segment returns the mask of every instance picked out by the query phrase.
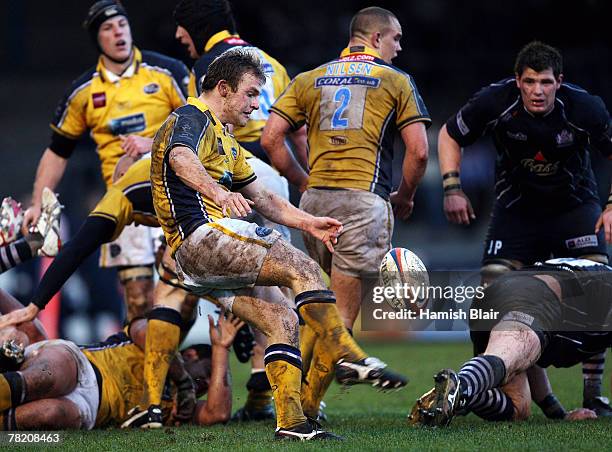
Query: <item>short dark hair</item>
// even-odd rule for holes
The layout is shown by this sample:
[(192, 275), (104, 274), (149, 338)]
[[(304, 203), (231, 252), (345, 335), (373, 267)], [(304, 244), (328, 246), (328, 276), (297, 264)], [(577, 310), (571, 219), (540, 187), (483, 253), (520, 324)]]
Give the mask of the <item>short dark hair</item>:
[(191, 349), (193, 349), (196, 353), (198, 357), (198, 359), (210, 359), (212, 356), (212, 349), (211, 345), (207, 344), (193, 344), (183, 350), (184, 351)]
[(351, 38), (357, 35), (367, 35), (372, 32), (378, 30), (385, 30), (391, 23), (392, 19), (398, 19), (390, 10), (375, 6), (365, 8), (357, 12), (350, 21), (349, 34)]
[(551, 68), (556, 79), (562, 72), (562, 57), (560, 52), (555, 48), (549, 45), (539, 41), (532, 41), (523, 47), (518, 54), (515, 62), (514, 71), (520, 77), (526, 68), (530, 68), (537, 72), (541, 72)]
[(216, 58), (213, 61), (209, 66), (206, 74), (202, 82), (201, 89), (204, 92), (214, 89), (221, 80), (225, 80), (232, 90), (236, 90), (240, 81), (245, 73), (250, 73), (265, 84), (266, 77), (260, 59), (253, 50), (243, 47), (234, 47), (224, 52)]
[(226, 0), (180, 0), (177, 4), (174, 10), (174, 19), (178, 25), (186, 29), (194, 43), (197, 52), (201, 53), (205, 45), (212, 36), (218, 32), (226, 29), (231, 33), (236, 34), (236, 26), (230, 3)]

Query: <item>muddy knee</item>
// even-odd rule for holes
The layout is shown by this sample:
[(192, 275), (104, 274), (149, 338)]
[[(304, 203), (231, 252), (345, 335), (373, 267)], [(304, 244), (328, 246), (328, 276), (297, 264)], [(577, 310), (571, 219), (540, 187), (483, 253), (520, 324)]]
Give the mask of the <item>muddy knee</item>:
[(277, 305), (269, 305), (266, 310), (265, 317), (265, 323), (269, 326), (268, 331), (263, 331), (269, 338), (268, 343), (280, 342), (287, 343), (294, 346), (298, 346), (298, 318), (296, 313), (291, 309), (285, 306)]
[(133, 268), (121, 269), (119, 272), (119, 277), (125, 292), (125, 299), (127, 307), (127, 316), (129, 320), (135, 317), (143, 317), (153, 305), (153, 276), (151, 267), (135, 267)]

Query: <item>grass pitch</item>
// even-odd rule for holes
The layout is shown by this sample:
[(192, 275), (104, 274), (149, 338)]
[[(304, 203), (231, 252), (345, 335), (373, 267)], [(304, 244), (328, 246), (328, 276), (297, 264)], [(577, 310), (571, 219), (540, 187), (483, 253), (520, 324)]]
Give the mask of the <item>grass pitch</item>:
[[(445, 429), (417, 429), (406, 426), (406, 417), (416, 398), (431, 387), (433, 374), (442, 367), (456, 368), (471, 356), (471, 345), (466, 343), (443, 344), (439, 343), (367, 343), (364, 348), (372, 355), (380, 358), (410, 377), (410, 384), (400, 392), (382, 393), (364, 385), (344, 390), (334, 383), (325, 398), (329, 420), (324, 426), (335, 433), (345, 436), (345, 442), (279, 443), (272, 440), (274, 427), (272, 423), (229, 424), (225, 426), (168, 428), (157, 431), (127, 431), (115, 430), (69, 433), (65, 433), (61, 450), (130, 450), (151, 451), (186, 450), (324, 450), (483, 450), (492, 451), (523, 450), (612, 450), (612, 418), (574, 423), (547, 420), (534, 404), (532, 419), (521, 423), (487, 423), (472, 415), (454, 419), (450, 427)], [(549, 374), (554, 391), (567, 409), (580, 406), (582, 399), (582, 376), (580, 366), (570, 369), (550, 369)], [(246, 396), (245, 384), (250, 368), (232, 361), (234, 381), (234, 410), (242, 405)], [(609, 353), (604, 378), (604, 395), (610, 395), (610, 371), (612, 365)]]

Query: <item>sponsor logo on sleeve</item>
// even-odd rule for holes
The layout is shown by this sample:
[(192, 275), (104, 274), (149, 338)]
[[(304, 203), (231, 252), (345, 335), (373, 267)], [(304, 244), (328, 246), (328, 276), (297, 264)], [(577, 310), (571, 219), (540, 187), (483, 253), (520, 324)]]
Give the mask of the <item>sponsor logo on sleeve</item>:
[(594, 247), (598, 247), (598, 242), (596, 234), (592, 234), (569, 239), (565, 241), (566, 246), (569, 250), (585, 248)]
[(467, 136), (470, 131), (469, 127), (467, 125), (464, 120), (462, 116), (462, 111), (460, 110), (456, 118), (456, 122), (459, 130), (462, 135)]

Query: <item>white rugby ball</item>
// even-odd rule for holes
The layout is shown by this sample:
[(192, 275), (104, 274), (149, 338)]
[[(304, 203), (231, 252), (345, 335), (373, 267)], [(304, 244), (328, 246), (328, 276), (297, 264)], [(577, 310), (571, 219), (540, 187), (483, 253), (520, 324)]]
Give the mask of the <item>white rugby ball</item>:
[(386, 302), (396, 309), (402, 309), (407, 308), (417, 312), (425, 308), (428, 302), (427, 291), (429, 284), (429, 278), (426, 267), (418, 256), (410, 250), (403, 248), (392, 248), (384, 257), (381, 262), (379, 272), (382, 285), (386, 288), (391, 287), (395, 290), (389, 292), (395, 295), (385, 298)]

